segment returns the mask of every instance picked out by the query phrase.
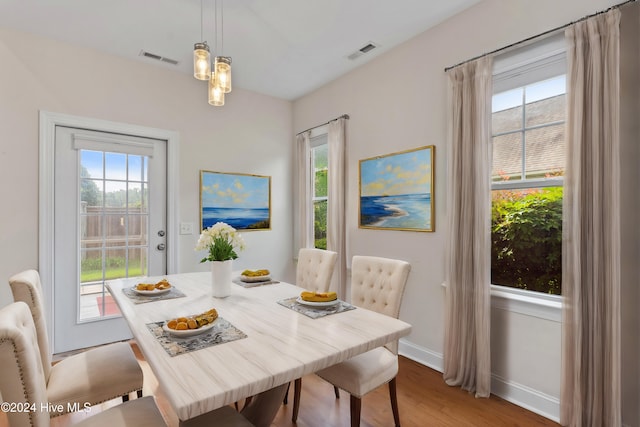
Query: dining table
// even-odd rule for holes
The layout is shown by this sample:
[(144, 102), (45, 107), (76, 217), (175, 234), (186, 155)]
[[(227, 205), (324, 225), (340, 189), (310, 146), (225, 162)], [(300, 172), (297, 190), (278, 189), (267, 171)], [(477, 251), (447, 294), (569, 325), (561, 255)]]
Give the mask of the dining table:
[[(212, 297), (211, 272), (195, 272), (140, 278), (109, 280), (107, 286), (129, 327), (137, 344), (157, 379), (164, 394), (180, 420), (187, 420), (287, 383), (396, 340), (411, 333), (411, 325), (401, 320), (338, 300), (337, 305), (306, 304), (298, 298), (304, 289), (283, 281), (271, 280), (261, 283), (244, 283), (238, 280), (239, 273), (235, 273), (230, 295), (223, 298)], [(166, 325), (168, 320), (206, 313), (214, 308), (219, 316), (214, 323), (216, 327), (192, 336), (173, 335)], [(136, 294), (135, 289), (139, 283), (155, 283), (164, 279), (169, 282), (172, 292), (157, 296)]]

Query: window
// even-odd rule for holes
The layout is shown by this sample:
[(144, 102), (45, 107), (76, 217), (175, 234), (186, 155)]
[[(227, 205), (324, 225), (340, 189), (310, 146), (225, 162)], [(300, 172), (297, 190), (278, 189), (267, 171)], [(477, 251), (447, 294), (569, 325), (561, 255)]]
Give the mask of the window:
[(313, 219), (313, 226), (314, 248), (327, 249), (327, 241), (326, 243), (327, 231), (328, 179), (328, 148), (327, 135), (325, 134), (311, 139), (312, 189)]
[[(561, 294), (562, 206), (564, 168), (566, 83), (563, 68), (564, 54), (555, 56), (556, 60), (531, 63), (516, 72), (511, 71), (512, 78), (506, 78), (494, 85), (495, 91), (492, 102), (492, 221), (491, 276), (492, 284), (551, 294)], [(501, 79), (494, 74), (494, 82)], [(511, 79), (513, 84), (504, 83)]]

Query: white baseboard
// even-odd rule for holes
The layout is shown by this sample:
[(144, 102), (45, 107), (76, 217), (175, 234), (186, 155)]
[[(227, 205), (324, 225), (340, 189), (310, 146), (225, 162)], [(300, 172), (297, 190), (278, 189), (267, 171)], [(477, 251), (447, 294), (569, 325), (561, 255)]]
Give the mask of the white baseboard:
[[(529, 387), (507, 380), (492, 373), (492, 394), (500, 397), (514, 404), (559, 423), (560, 406), (559, 399)], [(443, 373), (443, 355), (405, 340), (401, 339), (399, 343), (399, 354), (438, 371)]]

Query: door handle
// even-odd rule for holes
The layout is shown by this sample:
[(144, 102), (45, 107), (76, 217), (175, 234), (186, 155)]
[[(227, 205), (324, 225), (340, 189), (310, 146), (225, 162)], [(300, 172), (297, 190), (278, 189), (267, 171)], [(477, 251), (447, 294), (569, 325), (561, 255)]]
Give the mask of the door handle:
[(157, 249), (161, 251), (165, 250), (166, 246), (164, 243), (161, 243), (157, 245)]

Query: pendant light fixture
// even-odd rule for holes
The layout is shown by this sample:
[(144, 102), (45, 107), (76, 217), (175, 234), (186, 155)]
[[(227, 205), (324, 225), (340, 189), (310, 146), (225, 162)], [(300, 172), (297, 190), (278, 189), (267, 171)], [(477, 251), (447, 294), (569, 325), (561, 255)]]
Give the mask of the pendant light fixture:
[[(214, 64), (209, 83), (209, 104), (216, 106), (220, 106), (224, 105), (224, 94), (231, 92), (231, 57), (219, 55), (214, 58)], [(220, 53), (224, 53), (224, 4), (222, 4), (220, 25), (221, 45)], [(218, 38), (217, 34), (218, 30), (218, 0), (215, 0), (215, 9), (216, 35), (215, 39), (216, 43), (216, 51)]]
[[(202, 41), (194, 44), (193, 63), (194, 61), (194, 77), (199, 80), (209, 80), (211, 77), (211, 66), (210, 51), (206, 41)], [(203, 0), (201, 0), (201, 40), (203, 40)]]

